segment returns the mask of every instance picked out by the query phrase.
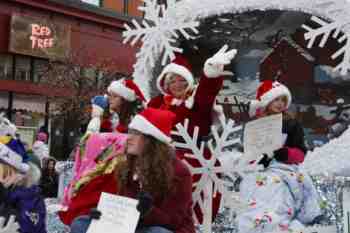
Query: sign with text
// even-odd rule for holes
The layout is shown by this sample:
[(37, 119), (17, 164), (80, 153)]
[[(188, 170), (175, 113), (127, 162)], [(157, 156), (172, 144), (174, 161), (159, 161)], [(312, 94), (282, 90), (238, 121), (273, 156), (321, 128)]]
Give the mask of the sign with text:
[(44, 19), (28, 17), (28, 16), (13, 15), (11, 21), (11, 28), (9, 48), (11, 52), (34, 56), (38, 57), (60, 59), (64, 58), (70, 49), (70, 29), (67, 25), (61, 24)]
[(265, 153), (268, 154), (272, 154), (273, 151), (280, 148), (283, 144), (282, 125), (282, 114), (278, 114), (270, 116), (265, 117), (246, 123), (244, 130), (244, 161), (254, 161), (260, 158), (261, 155)]
[(107, 193), (102, 193), (97, 209), (102, 213), (100, 220), (93, 220), (90, 225), (87, 233), (102, 233), (100, 232), (109, 233), (116, 233), (114, 232), (123, 233), (134, 233), (139, 219), (139, 213), (136, 208), (138, 201), (134, 199), (111, 194)]

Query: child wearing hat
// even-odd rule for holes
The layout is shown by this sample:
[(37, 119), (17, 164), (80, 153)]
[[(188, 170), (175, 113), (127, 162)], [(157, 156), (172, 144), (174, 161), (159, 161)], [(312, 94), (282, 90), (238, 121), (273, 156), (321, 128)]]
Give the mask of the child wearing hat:
[(29, 161), (25, 162), (27, 158), (24, 148), (20, 140), (14, 139), (10, 136), (0, 136), (0, 216), (4, 218), (7, 221), (11, 222), (11, 215), (15, 216), (19, 226), (19, 233), (31, 233), (33, 232), (46, 233), (46, 225), (45, 221), (46, 217), (46, 209), (44, 201), (41, 196), (38, 184), (40, 177), (40, 169), (35, 165)]
[(248, 206), (237, 215), (238, 229), (239, 233), (252, 233), (259, 232), (263, 233), (278, 232), (303, 232), (305, 226), (313, 223), (316, 219), (322, 215), (320, 204), (320, 199), (311, 179), (307, 174), (300, 170), (298, 164), (303, 162), (306, 151), (304, 140), (303, 127), (294, 119), (292, 119), (285, 113), (291, 102), (291, 94), (288, 88), (284, 85), (276, 81), (267, 80), (260, 85), (257, 91), (257, 100), (252, 102), (251, 107), (251, 113), (254, 117), (258, 118), (275, 114), (283, 114), (282, 132), (285, 140), (284, 144), (281, 148), (274, 151), (272, 155), (266, 155), (259, 161), (266, 169), (245, 174), (240, 185), (240, 192), (241, 200)]
[(281, 113), (283, 114), (282, 133), (285, 140), (284, 146), (274, 152), (274, 154), (270, 157), (266, 155), (264, 157), (259, 163), (267, 167), (273, 156), (275, 160), (288, 164), (299, 164), (303, 162), (306, 150), (303, 128), (297, 120), (290, 117), (286, 111), (290, 106), (292, 99), (291, 93), (287, 87), (278, 81), (266, 80), (258, 87), (256, 100), (251, 102), (250, 113), (253, 118), (258, 118)]

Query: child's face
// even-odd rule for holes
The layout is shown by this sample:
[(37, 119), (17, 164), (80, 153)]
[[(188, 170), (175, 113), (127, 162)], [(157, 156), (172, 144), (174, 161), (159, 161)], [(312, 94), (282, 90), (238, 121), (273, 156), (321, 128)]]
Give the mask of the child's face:
[(23, 179), (23, 175), (22, 175), (15, 170), (14, 168), (9, 166), (5, 164), (0, 163), (0, 183), (1, 183), (6, 187), (8, 187), (14, 184), (16, 184), (21, 180)]
[(282, 112), (286, 110), (287, 102), (287, 98), (284, 96), (280, 96), (273, 100), (267, 107), (267, 112), (271, 114), (277, 114)]

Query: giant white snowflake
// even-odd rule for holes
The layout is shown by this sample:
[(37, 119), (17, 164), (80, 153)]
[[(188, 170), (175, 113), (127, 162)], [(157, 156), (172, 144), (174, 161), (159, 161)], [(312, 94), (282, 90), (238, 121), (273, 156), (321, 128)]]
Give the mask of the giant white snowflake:
[[(341, 75), (346, 75), (350, 67), (350, 50), (349, 33), (345, 29), (348, 23), (347, 21), (342, 22), (338, 21), (333, 22), (329, 23), (317, 17), (314, 16), (310, 19), (320, 25), (321, 27), (314, 29), (306, 25), (301, 26), (307, 31), (304, 36), (306, 40), (309, 40), (307, 47), (310, 48), (314, 45), (317, 37), (321, 36), (321, 40), (319, 41), (318, 46), (323, 48), (331, 35), (334, 39), (338, 37), (338, 42), (341, 43), (345, 42), (345, 44), (334, 53), (331, 57), (332, 59), (336, 59), (339, 57), (344, 56), (342, 60), (332, 71), (339, 71)], [(342, 36), (339, 37), (340, 33), (343, 33)]]
[[(195, 126), (192, 137), (188, 132), (189, 120), (185, 119), (184, 125), (180, 124), (176, 124), (177, 131), (171, 133), (174, 135), (180, 136), (184, 142), (175, 142), (174, 144), (176, 148), (184, 148), (192, 152), (186, 155), (187, 157), (198, 160), (200, 167), (194, 167), (185, 160), (184, 161), (188, 166), (193, 176), (194, 175), (200, 175), (199, 181), (194, 184), (195, 189), (192, 196), (194, 205), (198, 204), (203, 214), (203, 218), (204, 232), (211, 232), (212, 206), (212, 196), (215, 196), (218, 192), (222, 194), (223, 197), (229, 197), (232, 195), (228, 192), (228, 188), (233, 184), (222, 178), (226, 176), (235, 181), (232, 168), (230, 164), (224, 163), (216, 164), (220, 160), (223, 154), (234, 157), (233, 153), (228, 154), (224, 153), (224, 149), (240, 142), (240, 136), (236, 133), (243, 128), (240, 126), (235, 126), (233, 121), (222, 120), (222, 131), (220, 134), (214, 125), (211, 130), (214, 139), (210, 140), (207, 145), (212, 156), (207, 160), (204, 156), (204, 149), (206, 145), (202, 141), (199, 146), (197, 145), (199, 128)], [(199, 222), (197, 216), (194, 216), (197, 223)], [(232, 202), (232, 205), (237, 204)]]
[[(176, 40), (181, 35), (190, 40), (192, 37), (189, 32), (190, 31), (195, 34), (199, 33), (196, 28), (199, 24), (199, 22), (191, 20), (186, 20), (176, 13), (177, 3), (173, 0), (167, 1), (167, 9), (164, 4), (158, 4), (156, 0), (142, 0), (146, 4), (138, 9), (144, 13), (144, 18), (141, 23), (137, 22), (136, 19), (132, 20), (133, 28), (126, 24), (125, 25), (126, 31), (122, 33), (125, 38), (123, 42), (124, 43), (131, 41), (131, 45), (135, 45), (138, 41), (142, 41), (143, 45), (139, 52), (136, 54), (137, 62), (134, 67), (134, 73), (133, 75), (137, 83), (142, 83), (141, 87), (148, 89), (148, 82), (142, 82), (144, 80), (151, 76), (150, 71), (155, 65), (159, 56), (163, 54), (161, 65), (165, 65), (168, 60), (174, 60), (176, 52), (182, 52), (182, 49), (177, 47)], [(147, 90), (146, 95), (150, 92)]]

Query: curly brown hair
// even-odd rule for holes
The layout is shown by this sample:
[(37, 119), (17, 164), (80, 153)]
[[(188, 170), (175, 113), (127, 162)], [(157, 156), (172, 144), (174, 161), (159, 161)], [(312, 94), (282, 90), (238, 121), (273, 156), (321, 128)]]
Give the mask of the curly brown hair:
[(174, 150), (168, 145), (158, 140), (151, 136), (145, 135), (145, 146), (142, 155), (137, 156), (133, 155), (126, 155), (127, 157), (126, 161), (119, 164), (116, 169), (116, 174), (118, 182), (119, 191), (123, 192), (123, 187), (127, 187), (128, 182), (132, 181), (132, 177), (137, 170), (139, 177), (138, 177), (140, 184), (141, 182), (143, 191), (149, 192), (154, 197), (162, 199), (172, 191), (172, 184), (174, 176), (174, 170), (172, 164), (172, 162), (175, 156)]

